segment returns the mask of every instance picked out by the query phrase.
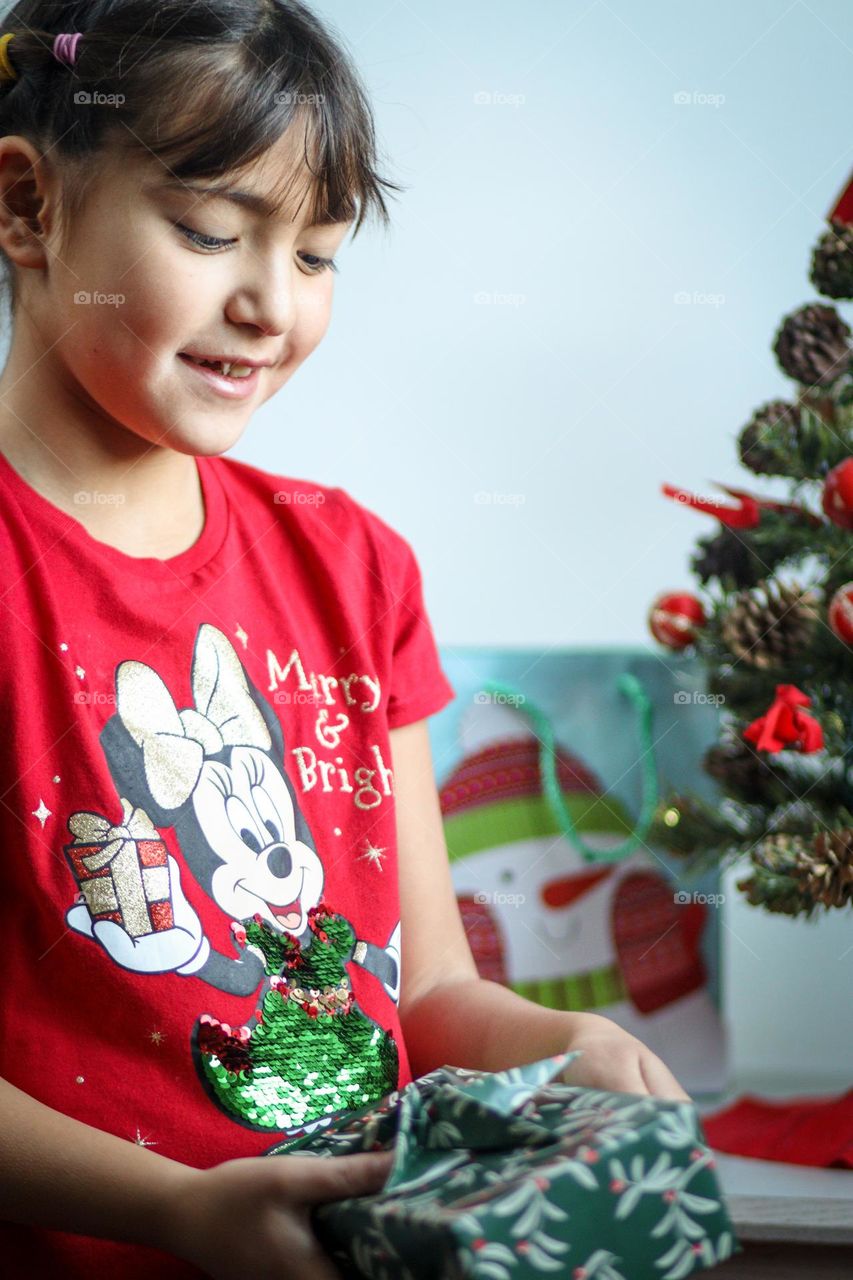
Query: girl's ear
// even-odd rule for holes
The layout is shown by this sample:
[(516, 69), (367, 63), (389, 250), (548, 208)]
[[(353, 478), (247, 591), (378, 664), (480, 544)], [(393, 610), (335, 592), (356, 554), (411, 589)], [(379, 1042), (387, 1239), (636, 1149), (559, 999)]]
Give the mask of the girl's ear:
[(53, 206), (55, 171), (27, 139), (19, 135), (0, 137), (0, 249), (14, 265), (24, 268), (43, 268), (49, 259), (44, 242), (50, 210)]

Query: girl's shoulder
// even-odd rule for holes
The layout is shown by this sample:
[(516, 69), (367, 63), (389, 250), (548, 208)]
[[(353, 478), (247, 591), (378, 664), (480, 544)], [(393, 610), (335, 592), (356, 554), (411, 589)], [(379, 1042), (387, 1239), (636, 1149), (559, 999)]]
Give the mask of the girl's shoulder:
[(331, 529), (335, 536), (346, 540), (351, 550), (356, 551), (358, 543), (370, 545), (389, 566), (407, 562), (414, 554), (409, 541), (382, 517), (341, 486), (325, 485), (314, 480), (281, 475), (231, 457), (219, 456), (206, 461), (214, 465), (232, 503), (237, 502), (242, 510), (248, 502), (259, 501), (269, 510), (281, 509), (282, 520), (299, 522), (308, 533)]

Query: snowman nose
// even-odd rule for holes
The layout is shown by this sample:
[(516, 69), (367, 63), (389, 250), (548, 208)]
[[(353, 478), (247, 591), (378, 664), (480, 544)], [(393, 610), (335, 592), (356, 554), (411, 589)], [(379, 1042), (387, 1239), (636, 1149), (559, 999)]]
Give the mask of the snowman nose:
[(603, 879), (612, 873), (613, 866), (607, 866), (584, 872), (579, 872), (550, 881), (541, 887), (541, 897), (544, 905), (553, 908), (561, 908), (583, 896)]
[(291, 874), (293, 866), (292, 856), (285, 845), (279, 844), (273, 846), (266, 854), (269, 872), (275, 878), (285, 879)]

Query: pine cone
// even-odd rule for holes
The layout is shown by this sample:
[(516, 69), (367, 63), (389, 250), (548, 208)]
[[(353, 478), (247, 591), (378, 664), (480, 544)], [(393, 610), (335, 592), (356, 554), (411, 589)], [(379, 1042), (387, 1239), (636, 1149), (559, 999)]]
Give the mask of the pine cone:
[(829, 230), (824, 233), (813, 251), (810, 280), (822, 294), (837, 299), (853, 299), (853, 228), (840, 222), (832, 222)]
[(809, 646), (818, 617), (817, 601), (813, 593), (804, 593), (797, 584), (786, 585), (773, 579), (760, 581), (754, 591), (743, 591), (738, 594), (722, 622), (721, 636), (724, 643), (735, 657), (761, 669), (784, 666), (797, 660)]
[(750, 421), (742, 430), (738, 438), (738, 450), (742, 464), (757, 474), (786, 475), (790, 459), (800, 450), (800, 413), (796, 405), (779, 400), (769, 402), (757, 410)]
[(719, 783), (727, 794), (746, 803), (769, 805), (777, 804), (783, 797), (785, 789), (773, 770), (762, 756), (757, 753), (744, 741), (736, 739), (712, 745), (705, 753), (702, 764), (704, 770)]
[(736, 590), (754, 586), (761, 576), (761, 564), (752, 553), (744, 537), (725, 528), (714, 537), (699, 540), (698, 547), (702, 550), (695, 552), (690, 565), (704, 586), (712, 576), (718, 579), (731, 589)]
[(808, 304), (785, 318), (775, 340), (773, 349), (784, 372), (801, 384), (830, 386), (847, 371), (850, 360), (849, 327), (832, 306), (820, 304)]
[(827, 907), (843, 907), (853, 902), (853, 828), (848, 827), (835, 831), (822, 831), (815, 837), (812, 850), (802, 855), (799, 861), (801, 883), (804, 890), (817, 902), (821, 902)]
[(814, 909), (814, 900), (802, 891), (797, 874), (798, 858), (809, 849), (808, 841), (802, 837), (777, 834), (766, 837), (757, 843), (749, 853), (754, 873), (748, 878), (736, 882), (736, 887), (745, 894), (750, 905), (763, 907), (772, 912), (795, 916), (802, 914), (809, 916)]

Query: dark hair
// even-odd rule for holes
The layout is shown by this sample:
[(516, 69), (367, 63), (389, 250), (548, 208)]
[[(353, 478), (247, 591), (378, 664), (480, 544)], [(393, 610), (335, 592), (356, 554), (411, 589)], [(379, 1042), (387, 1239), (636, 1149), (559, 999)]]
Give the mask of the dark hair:
[[(292, 126), (304, 126), (303, 149), (313, 191), (311, 221), (355, 221), (354, 236), (372, 211), (386, 227), (390, 221), (384, 193), (404, 190), (378, 173), (374, 122), (366, 91), (339, 37), (299, 0), (70, 0), (20, 0), (3, 19), (0, 34), (16, 33), (6, 52), (18, 79), (0, 83), (0, 136), (19, 134), (68, 164), (63, 176), (63, 212), (73, 216), (86, 194), (87, 160), (100, 149), (114, 144), (158, 157), (178, 180), (219, 177), (254, 162)], [(73, 69), (55, 60), (52, 51), (53, 37), (60, 32), (83, 32)], [(16, 281), (3, 254), (13, 308)], [(83, 110), (75, 94), (91, 95)]]

